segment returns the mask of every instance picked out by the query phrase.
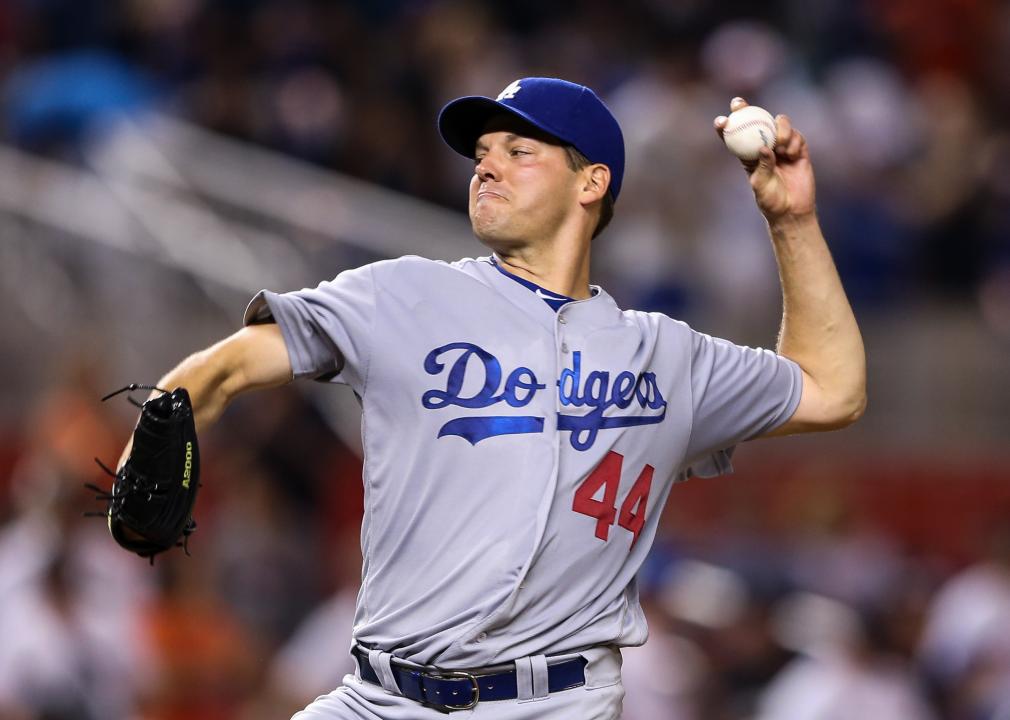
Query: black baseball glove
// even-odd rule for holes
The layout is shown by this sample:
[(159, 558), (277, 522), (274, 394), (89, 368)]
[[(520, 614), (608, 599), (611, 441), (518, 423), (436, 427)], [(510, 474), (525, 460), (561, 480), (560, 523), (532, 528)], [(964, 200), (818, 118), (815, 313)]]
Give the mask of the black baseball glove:
[(104, 401), (122, 392), (140, 389), (159, 390), (163, 393), (142, 403), (129, 399), (142, 410), (134, 433), (130, 456), (116, 474), (96, 458), (96, 462), (115, 479), (110, 492), (89, 483), (88, 488), (100, 493), (96, 499), (108, 502), (105, 513), (85, 513), (107, 517), (111, 534), (120, 546), (152, 561), (156, 555), (181, 545), (188, 555), (188, 537), (197, 528), (192, 513), (199, 484), (199, 453), (192, 406), (187, 390), (181, 387), (169, 392), (152, 386), (132, 384), (104, 397)]

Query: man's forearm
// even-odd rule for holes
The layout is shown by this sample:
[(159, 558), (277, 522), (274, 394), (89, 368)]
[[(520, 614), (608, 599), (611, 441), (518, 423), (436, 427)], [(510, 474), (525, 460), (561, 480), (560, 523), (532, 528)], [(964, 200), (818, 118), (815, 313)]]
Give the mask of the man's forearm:
[(228, 366), (215, 357), (215, 352), (220, 352), (219, 346), (216, 345), (189, 356), (159, 380), (158, 387), (170, 391), (177, 387), (185, 387), (191, 398), (197, 430), (204, 429), (218, 419), (231, 400), (231, 394), (227, 391)]
[(779, 270), (783, 296), (783, 318), (777, 349), (780, 354), (794, 360), (816, 384), (826, 399), (830, 400), (839, 421), (858, 418), (865, 406), (866, 396), (865, 352), (860, 332), (815, 214), (791, 216), (769, 222), (769, 229)]
[[(213, 354), (215, 346), (189, 356), (155, 383), (157, 387), (170, 392), (179, 387), (185, 388), (191, 399), (196, 427), (198, 431), (212, 423), (220, 416), (230, 400), (229, 396), (224, 387), (227, 376), (222, 370), (223, 366), (220, 362), (215, 362)], [(132, 434), (122, 453), (117, 467), (121, 467), (129, 456), (132, 448)], [(152, 391), (151, 397), (161, 395), (160, 391)]]
[[(197, 431), (203, 429), (217, 420), (234, 397), (248, 390), (277, 386), (292, 380), (292, 370), (282, 335), (277, 326), (270, 324), (247, 327), (206, 349), (191, 355), (160, 379), (157, 386), (170, 392), (178, 387), (185, 387), (192, 401)], [(120, 459), (120, 466), (129, 455), (132, 443), (131, 437)]]

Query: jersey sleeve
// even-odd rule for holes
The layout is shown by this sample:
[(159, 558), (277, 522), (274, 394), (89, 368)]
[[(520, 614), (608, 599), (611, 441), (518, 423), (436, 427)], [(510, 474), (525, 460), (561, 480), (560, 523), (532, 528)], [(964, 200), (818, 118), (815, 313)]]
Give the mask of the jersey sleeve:
[(692, 428), (686, 456), (689, 464), (687, 475), (713, 476), (732, 471), (730, 460), (734, 445), (770, 431), (787, 421), (797, 409), (802, 391), (802, 372), (796, 363), (769, 350), (744, 347), (691, 330), (691, 378), (693, 413)]
[(323, 282), (316, 287), (285, 293), (276, 293), (264, 290), (255, 295), (247, 307), (244, 316), (244, 325), (272, 322), (278, 323), (285, 341), (295, 378), (308, 378), (350, 385), (359, 394), (363, 393), (371, 354), (372, 326), (376, 302), (372, 266), (342, 272), (332, 280)]

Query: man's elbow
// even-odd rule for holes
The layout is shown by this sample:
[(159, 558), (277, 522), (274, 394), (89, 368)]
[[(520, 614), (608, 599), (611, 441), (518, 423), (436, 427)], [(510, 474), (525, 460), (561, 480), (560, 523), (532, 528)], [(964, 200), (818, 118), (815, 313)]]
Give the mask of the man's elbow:
[(837, 402), (826, 429), (831, 430), (841, 429), (852, 425), (864, 415), (867, 405), (867, 396), (864, 389), (858, 393), (854, 393)]
[(763, 437), (771, 437), (785, 435), (826, 432), (846, 428), (861, 418), (865, 412), (867, 404), (865, 386), (844, 392), (831, 392), (832, 388), (823, 387), (808, 375), (804, 375), (804, 389), (798, 406), (789, 420), (771, 432), (766, 433)]
[(850, 425), (862, 418), (865, 413), (868, 401), (865, 391), (863, 391), (854, 402), (846, 419), (846, 425)]

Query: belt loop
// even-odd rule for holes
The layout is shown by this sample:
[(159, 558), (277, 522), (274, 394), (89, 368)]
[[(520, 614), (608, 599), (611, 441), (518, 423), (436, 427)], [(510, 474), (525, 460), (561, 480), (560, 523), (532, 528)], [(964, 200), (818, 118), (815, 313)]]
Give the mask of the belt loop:
[(401, 694), (400, 690), (395, 680), (391, 667), (391, 654), (375, 649), (370, 649), (368, 652), (368, 660), (373, 669), (376, 673), (384, 690), (397, 695)]
[(534, 699), (533, 671), (532, 661), (530, 657), (524, 657), (515, 660), (517, 687), (517, 701), (522, 702)]
[(536, 655), (530, 657), (532, 673), (532, 683), (533, 699), (539, 699), (547, 697), (549, 693), (548, 680), (548, 666), (546, 656), (542, 655)]

